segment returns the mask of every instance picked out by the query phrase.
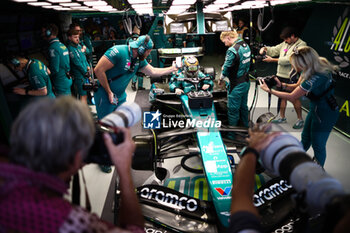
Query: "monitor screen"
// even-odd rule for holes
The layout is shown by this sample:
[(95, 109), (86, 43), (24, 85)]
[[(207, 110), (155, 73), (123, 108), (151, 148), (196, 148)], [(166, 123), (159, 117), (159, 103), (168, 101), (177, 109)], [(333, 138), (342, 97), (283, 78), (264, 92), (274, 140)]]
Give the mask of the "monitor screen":
[(171, 23), (170, 26), (170, 33), (174, 34), (177, 33), (185, 33), (184, 28), (184, 24), (182, 23)]
[(224, 21), (218, 21), (213, 24), (213, 31), (217, 32), (218, 31), (228, 31), (230, 30), (228, 26), (228, 22), (226, 20)]

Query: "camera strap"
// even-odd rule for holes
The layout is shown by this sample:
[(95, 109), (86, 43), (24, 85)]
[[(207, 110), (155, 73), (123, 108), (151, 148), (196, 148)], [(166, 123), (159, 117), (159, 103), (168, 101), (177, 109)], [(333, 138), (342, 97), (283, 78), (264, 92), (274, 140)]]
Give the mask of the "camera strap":
[[(79, 172), (73, 176), (72, 196), (72, 203), (80, 206), (80, 185)], [(82, 180), (83, 180), (85, 195), (85, 207), (90, 213), (91, 211), (91, 205), (89, 197), (87, 190), (87, 187), (85, 177), (83, 171), (83, 169), (80, 169), (81, 173)]]
[(323, 97), (331, 90), (335, 88), (335, 81), (332, 79), (331, 83), (327, 89), (319, 95), (316, 95), (312, 92), (307, 93), (306, 96), (308, 98), (313, 101), (318, 101)]

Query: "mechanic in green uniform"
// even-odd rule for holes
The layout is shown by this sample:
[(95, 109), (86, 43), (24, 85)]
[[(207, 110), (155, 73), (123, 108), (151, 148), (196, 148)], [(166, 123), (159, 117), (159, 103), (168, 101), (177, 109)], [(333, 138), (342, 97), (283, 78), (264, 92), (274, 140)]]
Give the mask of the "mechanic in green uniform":
[(51, 78), (53, 85), (55, 94), (58, 96), (61, 95), (71, 95), (71, 91), (72, 81), (69, 74), (70, 68), (69, 54), (68, 50), (64, 44), (60, 42), (57, 37), (58, 33), (58, 29), (56, 25), (52, 24), (42, 27), (42, 34), (43, 38), (49, 42), (49, 68), (51, 72)]
[(197, 47), (201, 46), (203, 38), (198, 35), (188, 35), (186, 38), (186, 47)]
[(172, 34), (167, 34), (166, 37), (165, 48), (174, 48), (174, 35)]
[(18, 71), (24, 71), (29, 79), (29, 88), (14, 88), (13, 92), (20, 95), (41, 96), (46, 96), (52, 98), (56, 98), (52, 90), (52, 87), (49, 75), (50, 71), (41, 61), (34, 59), (27, 59), (23, 57), (17, 57), (12, 58), (10, 62), (14, 69)]
[(130, 45), (116, 45), (107, 50), (105, 54), (100, 59), (94, 70), (95, 74), (99, 81), (101, 86), (95, 94), (96, 107), (99, 120), (100, 119), (112, 112), (120, 105), (126, 101), (126, 88), (130, 80), (135, 74), (139, 70), (149, 76), (154, 77), (159, 77), (177, 71), (175, 61), (172, 66), (165, 68), (156, 68), (147, 63), (145, 59), (150, 53), (153, 46), (153, 42), (147, 34), (139, 37), (136, 41), (131, 42)]
[(91, 38), (89, 34), (85, 33), (83, 28), (77, 23), (73, 23), (70, 25), (70, 29), (74, 29), (79, 32), (79, 40), (80, 40), (79, 44), (81, 45), (83, 52), (85, 52), (86, 58), (89, 64), (93, 63), (92, 62), (92, 52), (93, 48)]
[[(138, 82), (138, 89), (140, 90), (144, 90), (143, 85), (143, 80), (144, 74), (139, 72), (137, 72), (133, 77), (131, 86), (133, 91), (136, 91), (136, 82)], [(131, 41), (136, 41), (140, 35), (140, 29), (136, 26), (134, 26), (132, 35), (126, 40), (126, 44), (129, 45)]]
[(184, 34), (175, 34), (175, 40), (174, 47), (177, 48), (182, 48), (186, 47), (186, 39), (185, 41), (186, 35)]
[(83, 84), (88, 82), (89, 74), (90, 67), (87, 61), (86, 56), (80, 43), (79, 37), (80, 35), (79, 31), (78, 31), (74, 29), (71, 29), (67, 32), (68, 40), (69, 38), (68, 47), (71, 65), (71, 74), (73, 78), (74, 89), (76, 90), (76, 94), (78, 94), (82, 102), (87, 104), (87, 93), (83, 88)]
[[(228, 93), (228, 101), (227, 105), (228, 109), (228, 120), (230, 126), (237, 126), (240, 119), (242, 122), (244, 127), (248, 127), (248, 114), (249, 116), (247, 103), (249, 87), (250, 87), (249, 79), (248, 74), (250, 63), (251, 51), (249, 47), (238, 35), (236, 31), (231, 31), (227, 32), (222, 32), (220, 36), (221, 41), (225, 44), (225, 46), (229, 47), (226, 53), (225, 61), (222, 69), (222, 73), (219, 82), (220, 86), (225, 78), (228, 78), (228, 83), (227, 87)], [(229, 134), (230, 137), (233, 138), (233, 134)]]
[(275, 78), (277, 82), (277, 87), (279, 87), (283, 90), (291, 91), (291, 93), (269, 89), (265, 82), (260, 81), (261, 87), (264, 90), (278, 97), (292, 101), (306, 95), (310, 100), (310, 107), (305, 122), (301, 137), (301, 141), (306, 152), (312, 144), (314, 152), (314, 158), (323, 167), (326, 159), (326, 145), (329, 135), (339, 116), (339, 108), (334, 95), (334, 84), (332, 78), (332, 72), (338, 69), (338, 67), (332, 65), (326, 58), (320, 57), (316, 51), (313, 48), (306, 46), (301, 47), (295, 48), (290, 56), (290, 62), (292, 66), (297, 72), (302, 72), (297, 84), (292, 84), (284, 83)]
[[(165, 48), (166, 41), (167, 39), (164, 34), (163, 21), (164, 20), (158, 20), (157, 25), (153, 31), (152, 38), (155, 44), (155, 49), (158, 49)], [(159, 67), (164, 67), (165, 58), (160, 58), (159, 61)]]
[[(182, 72), (179, 72), (171, 77), (169, 84), (169, 88), (171, 92), (174, 92), (178, 95), (185, 94), (191, 91), (195, 91), (196, 87), (191, 83), (186, 81), (180, 80), (178, 79), (185, 78), (197, 78), (202, 79), (209, 76), (206, 75), (199, 70), (199, 63), (196, 57), (194, 56), (185, 56), (182, 60)], [(211, 80), (203, 80), (205, 81), (199, 83), (198, 86), (198, 90), (207, 90), (212, 91), (213, 87), (213, 81)]]
[(95, 101), (98, 118), (101, 119), (115, 110), (120, 105), (126, 101), (126, 89), (128, 84), (137, 71), (140, 71), (145, 74), (152, 77), (158, 77), (172, 73), (177, 71), (175, 61), (172, 66), (165, 68), (156, 68), (150, 65), (145, 59), (150, 53), (153, 46), (153, 42), (147, 34), (139, 37), (136, 41), (131, 42), (130, 45), (116, 45), (107, 50), (103, 56), (100, 59), (94, 70), (95, 74), (98, 79), (101, 86), (95, 94)]

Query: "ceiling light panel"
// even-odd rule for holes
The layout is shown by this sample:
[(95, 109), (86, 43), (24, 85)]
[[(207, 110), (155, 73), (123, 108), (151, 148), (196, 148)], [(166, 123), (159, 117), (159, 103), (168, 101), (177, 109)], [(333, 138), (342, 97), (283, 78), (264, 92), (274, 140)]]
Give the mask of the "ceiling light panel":
[(104, 1), (84, 1), (84, 4), (88, 6), (107, 6), (107, 3)]
[(287, 3), (297, 2), (296, 1), (284, 0), (274, 0), (276, 1), (271, 1), (271, 5), (288, 4)]
[(197, 1), (195, 0), (174, 0), (172, 3), (172, 5), (186, 5), (191, 4), (191, 5), (195, 3)]
[(70, 0), (47, 0), (48, 2), (55, 3), (67, 3), (72, 1)]
[(213, 3), (216, 4), (233, 4), (239, 1), (240, 0), (217, 0)]
[(49, 6), (42, 6), (42, 8), (49, 9), (53, 9), (59, 7), (57, 6), (51, 5)]
[(152, 4), (148, 3), (150, 4), (135, 4), (131, 5), (134, 9), (145, 8), (152, 8)]
[(70, 11), (71, 9), (70, 8), (62, 7), (60, 8), (54, 8), (54, 10), (63, 11)]
[(172, 9), (186, 9), (190, 8), (191, 5), (177, 5), (175, 6), (173, 5), (169, 8)]
[(143, 4), (152, 3), (152, 0), (128, 0), (129, 4)]
[(28, 5), (37, 6), (50, 6), (51, 4), (47, 2), (29, 2)]
[(79, 7), (82, 5), (78, 3), (60, 3), (61, 6), (66, 7)]
[(37, 0), (13, 0), (11, 1), (18, 2), (22, 2), (20, 3), (25, 2), (23, 3), (28, 2), (37, 2)]

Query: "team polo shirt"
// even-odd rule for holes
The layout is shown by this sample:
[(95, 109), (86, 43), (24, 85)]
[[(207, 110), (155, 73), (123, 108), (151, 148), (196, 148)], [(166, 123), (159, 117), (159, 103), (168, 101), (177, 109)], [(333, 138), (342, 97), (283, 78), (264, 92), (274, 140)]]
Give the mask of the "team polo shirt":
[(55, 96), (52, 90), (52, 87), (50, 79), (47, 71), (47, 67), (40, 61), (35, 59), (31, 59), (28, 63), (26, 69), (27, 69), (27, 73), (30, 84), (30, 85), (33, 89), (34, 90), (38, 90), (42, 89), (46, 87), (47, 91), (47, 96), (54, 98), (55, 98)]

